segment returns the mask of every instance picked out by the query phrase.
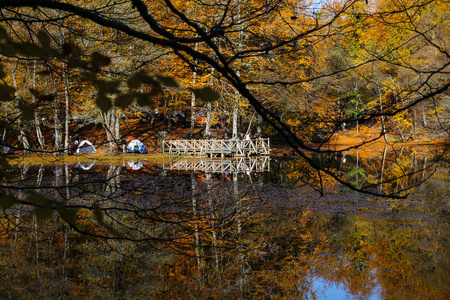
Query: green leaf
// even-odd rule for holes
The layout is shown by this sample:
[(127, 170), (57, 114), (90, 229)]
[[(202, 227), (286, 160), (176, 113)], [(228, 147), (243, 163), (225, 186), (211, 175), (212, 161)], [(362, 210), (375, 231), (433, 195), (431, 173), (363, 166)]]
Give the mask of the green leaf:
[(133, 102), (135, 98), (132, 94), (122, 94), (115, 98), (115, 106), (123, 108), (125, 108), (131, 105)]
[(105, 94), (99, 93), (97, 96), (96, 101), (96, 105), (103, 111), (101, 112), (106, 112), (110, 110), (112, 108), (112, 104), (110, 99)]
[(3, 69), (4, 69), (4, 67), (1, 63), (0, 66), (0, 78), (4, 78), (6, 75), (6, 74)]
[(62, 47), (62, 52), (63, 56), (67, 57), (68, 56), (72, 56), (81, 55), (82, 53), (81, 49), (78, 46), (71, 42), (66, 42), (68, 43), (64, 43)]
[(10, 208), (11, 207), (15, 204), (18, 203), (17, 199), (12, 195), (4, 195), (0, 196), (0, 206), (4, 209)]
[(30, 193), (27, 200), (32, 204), (36, 206), (47, 206), (51, 204), (51, 203), (48, 199), (43, 196), (39, 194), (34, 192), (30, 192)]
[(5, 101), (10, 101), (14, 99), (14, 95), (15, 89), (12, 87), (8, 85), (2, 84), (0, 84), (0, 101), (7, 102)]
[(18, 51), (18, 49), (14, 43), (10, 42), (5, 42), (7, 43), (0, 43), (0, 53), (7, 56), (13, 56), (17, 55)]
[(48, 75), (52, 74), (52, 72), (48, 70), (44, 70), (42, 71), (38, 71), (37, 74), (42, 75)]
[(127, 79), (127, 85), (129, 89), (134, 89), (134, 90), (139, 88), (140, 87), (142, 83), (139, 78), (135, 76), (132, 76)]
[(96, 203), (93, 208), (94, 208), (94, 215), (98, 223), (111, 233), (117, 236), (121, 236), (123, 235), (110, 225), (105, 222), (104, 218), (104, 214), (100, 206)]
[(152, 84), (152, 89), (150, 93), (147, 93), (151, 96), (155, 96), (163, 93), (163, 91), (162, 87), (159, 82), (156, 82)]
[(97, 52), (93, 52), (91, 55), (91, 64), (94, 69), (98, 69), (104, 66), (108, 66), (111, 62), (111, 59), (107, 56), (100, 54), (102, 53)]
[(104, 216), (102, 211), (100, 207), (97, 203), (95, 203), (93, 209), (94, 207), (94, 214), (96, 219), (99, 223), (103, 223), (104, 219)]
[(178, 84), (173, 77), (169, 76), (159, 75), (155, 75), (160, 83), (161, 83), (165, 86), (170, 87), (176, 87), (180, 86)]
[(137, 78), (141, 83), (151, 85), (158, 84), (158, 85), (160, 84), (156, 81), (150, 76), (143, 71), (139, 71), (141, 72), (137, 72), (133, 77)]
[(110, 94), (118, 94), (119, 92), (118, 88), (120, 84), (120, 81), (114, 81), (98, 80), (96, 83), (97, 86), (99, 90), (99, 93)]
[(97, 77), (96, 73), (92, 72), (82, 72), (80, 76), (80, 80), (82, 80), (90, 82), (95, 82), (97, 81)]
[(28, 201), (33, 205), (37, 207), (35, 210), (35, 214), (38, 219), (45, 219), (49, 218), (52, 214), (53, 210), (52, 202), (43, 196), (39, 194), (34, 192), (30, 192), (30, 194), (28, 197)]
[(12, 129), (12, 124), (5, 120), (0, 120), (0, 132), (3, 132), (4, 129), (8, 130)]
[(89, 68), (89, 67), (88, 63), (79, 59), (75, 57), (69, 57), (67, 60), (67, 64), (69, 68), (77, 68), (85, 70), (88, 70)]
[(41, 207), (39, 207), (35, 209), (35, 214), (38, 219), (42, 219), (41, 220), (50, 218), (53, 212), (53, 208), (51, 204)]
[(4, 26), (0, 25), (0, 39), (7, 40), (11, 39), (10, 38), (7, 32), (7, 31)]
[(59, 203), (56, 207), (58, 212), (62, 218), (62, 219), (66, 221), (69, 225), (74, 226), (76, 225), (77, 217), (77, 210), (73, 208), (68, 208), (60, 204)]
[(18, 107), (22, 112), (22, 119), (25, 121), (32, 121), (34, 118), (34, 106), (33, 104), (29, 105), (21, 101), (21, 103), (20, 101)]
[(43, 102), (50, 102), (54, 100), (56, 96), (56, 94), (42, 94), (38, 91), (34, 89), (30, 88), (29, 90), (32, 95), (42, 103)]
[(30, 42), (24, 42), (22, 43), (16, 43), (14, 44), (18, 51), (23, 55), (29, 57), (40, 57), (47, 56), (47, 54), (45, 50), (38, 45), (35, 44)]
[(48, 35), (46, 31), (42, 30), (40, 30), (37, 35), (37, 40), (38, 38), (39, 42), (43, 47), (48, 48), (50, 45), (51, 39), (49, 35)]
[(50, 102), (54, 100), (56, 96), (55, 94), (42, 94), (41, 96), (40, 94), (38, 98), (41, 103), (46, 102)]
[(220, 98), (220, 94), (216, 91), (210, 87), (203, 87), (205, 88), (193, 89), (195, 88), (190, 88), (190, 90), (194, 93), (195, 97), (200, 99), (206, 102), (211, 102), (216, 101)]
[(11, 166), (7, 160), (2, 156), (0, 156), (0, 166), (4, 167), (5, 168), (10, 168)]
[(154, 101), (149, 94), (143, 93), (137, 93), (136, 96), (137, 100), (137, 104), (142, 107), (145, 106), (151, 107), (152, 109), (155, 105), (155, 103)]

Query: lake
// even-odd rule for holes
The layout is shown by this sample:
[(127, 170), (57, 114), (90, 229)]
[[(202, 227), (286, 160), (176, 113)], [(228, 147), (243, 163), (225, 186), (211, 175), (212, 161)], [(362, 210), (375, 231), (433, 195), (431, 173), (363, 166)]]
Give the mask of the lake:
[(450, 200), (449, 159), (442, 149), (426, 150), (407, 148), (396, 148), (370, 154), (356, 150), (311, 156), (315, 163), (325, 169), (318, 171), (301, 158), (197, 159), (178, 159), (162, 164), (150, 163), (135, 156), (120, 157), (116, 163), (104, 164), (88, 157), (73, 164), (18, 164), (1, 170), (2, 184), (1, 245), (1, 298), (18, 299), (219, 299), (450, 299)]

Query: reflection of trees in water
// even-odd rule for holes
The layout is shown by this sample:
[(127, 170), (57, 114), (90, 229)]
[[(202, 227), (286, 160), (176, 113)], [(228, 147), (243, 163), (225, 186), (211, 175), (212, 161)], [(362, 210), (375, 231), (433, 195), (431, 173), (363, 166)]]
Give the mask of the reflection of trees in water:
[[(99, 297), (116, 297), (120, 296), (154, 298), (168, 296), (179, 299), (187, 297), (200, 298), (257, 298), (266, 296), (299, 298), (303, 296), (319, 296), (320, 292), (313, 289), (314, 278), (321, 278), (335, 284), (342, 283), (349, 294), (367, 297), (380, 286), (383, 294), (391, 299), (422, 298), (432, 294), (433, 299), (443, 299), (449, 283), (446, 274), (450, 263), (447, 249), (439, 239), (448, 238), (449, 226), (437, 228), (435, 223), (405, 227), (403, 222), (393, 219), (373, 219), (342, 214), (317, 215), (307, 209), (284, 207), (270, 210), (254, 208), (263, 205), (261, 200), (240, 197), (241, 206), (225, 218), (214, 193), (202, 196), (191, 190), (195, 195), (195, 213), (192, 198), (190, 204), (192, 220), (184, 224), (186, 234), (172, 241), (141, 241), (97, 239), (74, 232), (66, 233), (64, 229), (65, 224), (59, 217), (36, 222), (35, 228), (30, 214), (24, 215), (19, 230), (9, 230), (2, 226), (2, 256), (5, 262), (12, 257), (9, 250), (14, 244), (9, 242), (16, 236), (16, 246), (17, 252), (11, 274), (12, 280), (2, 277), (2, 285), (17, 297), (22, 296), (21, 291), (41, 295), (56, 297), (60, 295)], [(156, 233), (156, 228), (144, 218), (133, 218), (133, 226)], [(2, 216), (2, 224), (8, 223), (8, 216)], [(200, 201), (203, 196), (211, 200), (207, 202)], [(247, 204), (252, 204), (254, 209), (246, 209)], [(99, 226), (87, 222), (84, 226)], [(89, 221), (80, 217), (80, 223)]]
[[(336, 177), (344, 182), (351, 184), (356, 190), (365, 192), (370, 195), (379, 195), (393, 197), (404, 196), (426, 181), (434, 174), (441, 164), (445, 164), (446, 160), (442, 157), (446, 153), (446, 149), (440, 149), (427, 153), (421, 153), (419, 149), (399, 147), (399, 149), (386, 147), (378, 153), (374, 153), (369, 156), (357, 148), (351, 156), (348, 152), (338, 152), (313, 156), (317, 164), (321, 165), (323, 169), (326, 169)], [(271, 166), (279, 171), (268, 176), (276, 175), (282, 181), (298, 185), (309, 186), (323, 194), (328, 188), (337, 186), (334, 177), (313, 168), (305, 160), (299, 159), (291, 161), (275, 161)]]
[[(319, 291), (312, 290), (314, 278), (318, 276), (335, 283), (343, 283), (350, 294), (367, 296), (380, 284), (385, 293), (396, 299), (396, 286), (408, 280), (409, 287), (402, 290), (403, 295), (443, 295), (448, 282), (436, 280), (448, 270), (448, 250), (444, 247), (449, 239), (449, 222), (440, 222), (445, 205), (432, 199), (422, 202), (408, 200), (359, 197), (357, 202), (351, 201), (356, 193), (343, 191), (319, 197), (309, 189), (283, 188), (275, 182), (294, 182), (318, 189), (329, 184), (323, 176), (319, 180), (307, 167), (288, 161), (278, 161), (272, 169), (277, 175), (260, 174), (202, 177), (200, 173), (175, 171), (166, 173), (147, 165), (136, 171), (116, 165), (98, 166), (89, 170), (75, 170), (67, 166), (23, 168), (12, 182), (24, 201), (29, 198), (28, 188), (37, 188), (48, 199), (64, 203), (77, 211), (77, 219), (72, 228), (57, 214), (43, 221), (24, 206), (7, 209), (2, 216), (3, 258), (15, 265), (6, 273), (17, 280), (4, 283), (10, 293), (20, 298), (20, 290), (50, 297), (61, 295), (98, 295), (114, 297), (126, 292), (131, 297), (156, 297), (160, 296), (206, 298), (291, 297), (319, 295)], [(349, 156), (339, 162), (333, 156), (323, 161), (334, 162), (343, 175), (357, 163)], [(381, 169), (383, 163), (360, 158), (357, 164), (370, 175)], [(384, 179), (389, 169), (398, 164), (386, 154)], [(325, 215), (315, 215), (310, 208), (330, 213)], [(416, 163), (417, 169), (424, 163), (417, 155)], [(303, 170), (305, 174), (293, 173), (289, 170)], [(364, 217), (350, 216), (356, 212)], [(428, 155), (427, 164), (433, 160)]]

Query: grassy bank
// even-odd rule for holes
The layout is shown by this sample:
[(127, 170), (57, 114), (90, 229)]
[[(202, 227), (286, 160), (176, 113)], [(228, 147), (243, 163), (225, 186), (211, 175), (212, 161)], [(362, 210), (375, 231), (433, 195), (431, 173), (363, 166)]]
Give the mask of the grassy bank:
[(74, 164), (81, 162), (95, 161), (104, 164), (121, 164), (124, 162), (142, 160), (149, 162), (162, 163), (170, 160), (170, 156), (163, 154), (121, 154), (115, 155), (98, 153), (100, 154), (73, 155), (65, 156), (56, 156), (49, 154), (32, 154), (28, 155), (18, 154), (4, 157), (9, 164), (10, 165), (43, 165)]

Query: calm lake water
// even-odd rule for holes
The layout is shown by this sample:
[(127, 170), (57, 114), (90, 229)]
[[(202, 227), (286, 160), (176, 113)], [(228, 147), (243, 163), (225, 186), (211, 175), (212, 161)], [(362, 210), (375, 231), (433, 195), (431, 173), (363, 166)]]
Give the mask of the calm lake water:
[[(371, 156), (361, 153), (331, 154), (314, 157), (316, 163), (328, 168), (320, 173), (303, 160), (272, 159), (194, 160), (181, 159), (162, 165), (152, 165), (134, 156), (109, 165), (102, 165), (94, 160), (70, 165), (20, 165), (2, 170), (1, 258), (0, 297), (6, 299), (199, 299), (450, 299), (450, 198), (449, 161), (444, 159), (440, 150), (424, 153), (416, 149), (390, 149)], [(407, 198), (378, 197), (396, 192)]]

